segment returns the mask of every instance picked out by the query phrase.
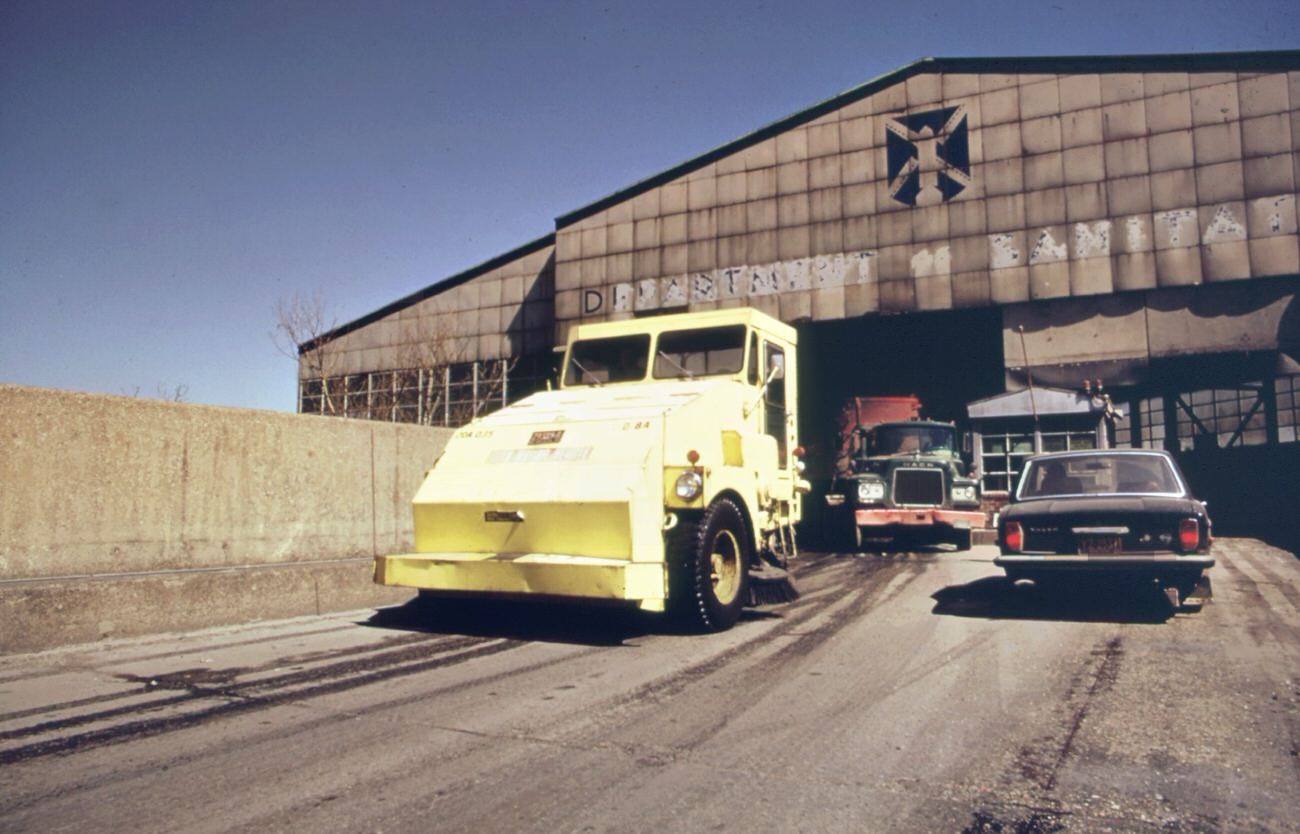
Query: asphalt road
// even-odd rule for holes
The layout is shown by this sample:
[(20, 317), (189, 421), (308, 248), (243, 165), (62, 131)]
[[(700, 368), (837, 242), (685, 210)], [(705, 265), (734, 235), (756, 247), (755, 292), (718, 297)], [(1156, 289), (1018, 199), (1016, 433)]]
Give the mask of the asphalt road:
[(612, 611), (496, 604), (430, 610), (416, 605), (0, 658), (0, 831), (494, 831), (1163, 832), (1300, 831), (1300, 560), (1250, 539), (1218, 541), (1214, 600), (1199, 613), (1171, 616), (1156, 595), (1052, 597), (1002, 581), (991, 548), (888, 556), (807, 554), (798, 561), (802, 600), (748, 615), (729, 633), (700, 636), (673, 633), (651, 618)]

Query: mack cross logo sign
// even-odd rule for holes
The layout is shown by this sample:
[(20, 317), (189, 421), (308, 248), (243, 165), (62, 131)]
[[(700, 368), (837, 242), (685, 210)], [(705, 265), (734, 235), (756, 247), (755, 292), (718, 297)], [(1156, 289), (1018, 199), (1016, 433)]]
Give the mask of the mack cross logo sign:
[(886, 142), (889, 189), (893, 199), (910, 206), (934, 205), (949, 201), (971, 184), (967, 114), (964, 105), (911, 114), (896, 116), (886, 121)]

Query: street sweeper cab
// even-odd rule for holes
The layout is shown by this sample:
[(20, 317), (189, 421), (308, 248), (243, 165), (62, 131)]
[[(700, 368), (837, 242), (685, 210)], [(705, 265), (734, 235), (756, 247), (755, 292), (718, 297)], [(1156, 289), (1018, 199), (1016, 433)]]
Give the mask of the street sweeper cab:
[(798, 596), (786, 567), (795, 550), (794, 531), (806, 486), (797, 438), (796, 334), (792, 328), (753, 309), (739, 308), (574, 326), (569, 336), (557, 390), (540, 392), (457, 430), (414, 497), (415, 552), (375, 558), (376, 583), (422, 589), (425, 596), (456, 595), (514, 596), (632, 603), (644, 610), (675, 613), (702, 631), (730, 628), (744, 606), (787, 601)]

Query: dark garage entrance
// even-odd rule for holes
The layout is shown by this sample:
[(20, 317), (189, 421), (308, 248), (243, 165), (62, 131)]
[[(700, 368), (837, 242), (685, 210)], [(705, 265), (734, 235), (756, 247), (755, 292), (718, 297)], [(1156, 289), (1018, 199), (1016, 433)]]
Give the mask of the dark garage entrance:
[(800, 403), (803, 416), (800, 434), (807, 445), (816, 444), (832, 427), (841, 402), (850, 396), (915, 394), (922, 400), (927, 418), (965, 422), (965, 403), (1004, 391), (1001, 309), (991, 307), (967, 310), (873, 316), (830, 322), (809, 322), (798, 325), (801, 360)]
[(836, 438), (836, 420), (841, 404), (851, 396), (914, 394), (922, 400), (925, 417), (966, 425), (966, 403), (1004, 391), (1001, 308), (991, 307), (967, 310), (871, 316), (830, 322), (806, 322), (799, 324), (800, 375), (799, 379), (800, 417), (799, 436), (808, 453), (809, 477), (815, 490), (805, 503), (802, 536), (812, 545), (819, 539), (821, 491), (829, 483)]

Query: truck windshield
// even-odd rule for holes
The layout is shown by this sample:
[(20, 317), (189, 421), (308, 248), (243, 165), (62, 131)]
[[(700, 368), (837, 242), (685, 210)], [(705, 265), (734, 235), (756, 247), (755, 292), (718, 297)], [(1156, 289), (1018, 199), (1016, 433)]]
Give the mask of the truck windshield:
[(746, 328), (742, 325), (673, 331), (660, 334), (652, 375), (658, 379), (733, 374), (739, 372), (743, 365)]
[(868, 455), (927, 454), (941, 452), (956, 453), (956, 430), (938, 426), (881, 426), (874, 430), (868, 448)]
[(597, 385), (644, 380), (648, 363), (650, 334), (633, 334), (633, 335), (584, 340), (573, 343), (565, 369), (564, 382), (565, 386)]

